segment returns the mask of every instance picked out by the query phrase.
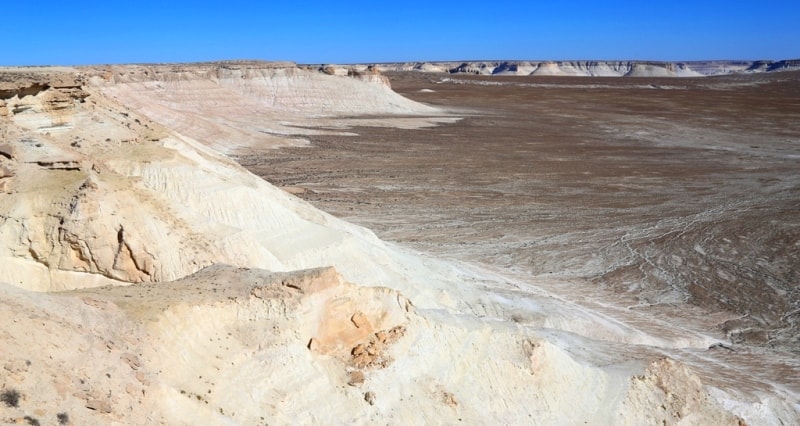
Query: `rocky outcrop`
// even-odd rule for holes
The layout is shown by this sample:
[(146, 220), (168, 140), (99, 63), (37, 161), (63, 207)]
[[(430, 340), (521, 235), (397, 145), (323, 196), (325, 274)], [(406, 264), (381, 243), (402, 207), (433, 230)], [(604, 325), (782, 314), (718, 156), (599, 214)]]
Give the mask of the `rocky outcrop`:
[(765, 60), (757, 61), (747, 64), (746, 72), (776, 72), (787, 71), (800, 70), (800, 59), (796, 59), (792, 60), (770, 61)]
[[(419, 312), (398, 292), (382, 287), (361, 287), (346, 282), (332, 267), (283, 273), (216, 265), (173, 282), (107, 287), (54, 294), (32, 294), (0, 285), (0, 301), (6, 309), (0, 328), (9, 337), (4, 348), (4, 390), (13, 390), (21, 396), (17, 407), (3, 407), (6, 418), (34, 414), (44, 420), (65, 412), (73, 423), (87, 424), (134, 423), (198, 424), (260, 423), (261, 418), (315, 422), (392, 419), (407, 424), (436, 419), (441, 422), (512, 423), (523, 418), (545, 423), (643, 424), (647, 423), (736, 424), (742, 419), (720, 407), (687, 365), (651, 354), (625, 352), (582, 339), (569, 351), (550, 341), (575, 338), (503, 326), (492, 320)], [(604, 351), (603, 361), (592, 360), (587, 348)], [(46, 347), (46, 351), (27, 351), (31, 344)]]
[[(124, 287), (112, 287), (33, 297), (0, 284), (0, 302), (7, 311), (0, 321), (0, 328), (8, 338), (0, 362), (3, 373), (3, 391), (18, 394), (17, 404), (2, 407), (4, 419), (30, 415), (42, 421), (64, 414), (74, 424), (145, 423), (156, 420), (170, 424), (189, 423), (220, 424), (229, 421), (256, 423), (264, 416), (275, 418), (287, 415), (287, 410), (304, 409), (316, 416), (314, 392), (330, 393), (342, 409), (354, 412), (363, 402), (353, 395), (341, 394), (335, 390), (345, 382), (349, 365), (343, 357), (331, 359), (324, 353), (306, 348), (305, 342), (314, 337), (333, 345), (325, 348), (337, 351), (344, 338), (348, 345), (358, 345), (363, 337), (354, 336), (344, 323), (335, 335), (323, 336), (345, 316), (364, 315), (358, 329), (352, 322), (349, 327), (359, 332), (369, 324), (379, 328), (407, 320), (413, 313), (404, 297), (386, 288), (361, 288), (346, 282), (331, 268), (280, 274), (215, 265), (176, 282)], [(295, 394), (292, 404), (301, 403), (296, 409), (281, 403), (268, 407), (278, 393)], [(28, 350), (34, 341), (58, 353)], [(337, 410), (336, 416), (344, 418), (347, 412)]]
[(20, 126), (45, 131), (62, 131), (72, 125), (72, 107), (74, 103), (81, 103), (90, 95), (81, 89), (79, 83), (74, 81), (62, 81), (48, 84), (40, 83), (33, 83), (16, 87), (7, 83), (0, 87), (0, 98), (4, 99), (4, 105), (0, 105), (0, 109), (5, 108), (3, 115), (8, 116)]
[(633, 63), (631, 69), (624, 75), (628, 77), (674, 77), (678, 76), (675, 64), (647, 63)]
[(800, 59), (793, 60), (784, 60), (772, 63), (767, 67), (766, 72), (788, 71), (795, 70), (800, 70)]
[(530, 73), (531, 75), (558, 76), (574, 76), (585, 75), (584, 71), (576, 68), (574, 64), (567, 62), (547, 62), (545, 63), (541, 63)]
[(15, 150), (10, 144), (6, 143), (4, 144), (0, 144), (0, 192), (10, 192), (11, 180), (15, 173)]
[(437, 64), (429, 63), (425, 62), (425, 63), (414, 64), (410, 69), (415, 71), (436, 73), (441, 72), (447, 72), (447, 68)]
[(527, 62), (503, 62), (493, 69), (492, 74), (495, 75), (528, 75), (532, 73), (537, 67)]
[[(685, 365), (667, 358), (652, 360), (642, 375), (631, 378), (630, 389), (623, 404), (627, 409), (620, 413), (616, 423), (621, 424), (702, 424), (713, 418), (714, 424), (739, 426), (747, 423), (742, 418), (725, 410), (722, 406), (714, 401), (705, 390), (700, 379)], [(646, 406), (657, 406), (662, 409), (655, 411), (638, 408)]]
[(488, 63), (467, 63), (465, 62), (449, 70), (449, 73), (454, 74), (466, 74), (487, 75), (491, 75), (496, 67), (494, 64)]

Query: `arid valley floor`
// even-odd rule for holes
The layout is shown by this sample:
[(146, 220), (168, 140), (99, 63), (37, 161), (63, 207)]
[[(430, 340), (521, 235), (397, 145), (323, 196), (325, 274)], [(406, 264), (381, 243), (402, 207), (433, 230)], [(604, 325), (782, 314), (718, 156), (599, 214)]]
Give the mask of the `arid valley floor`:
[(643, 309), (665, 304), (671, 309), (684, 304), (729, 310), (743, 316), (729, 331), (733, 340), (800, 350), (800, 266), (800, 73), (724, 76), (700, 79), (442, 76), (413, 73), (389, 74), (394, 90), (414, 100), (456, 111), (466, 117), (458, 122), (425, 129), (355, 128), (356, 136), (318, 136), (309, 147), (265, 151), (240, 158), (241, 163), (273, 184), (289, 186), (321, 209), (376, 231), (380, 237), (441, 256), (474, 261), (534, 279), (586, 279), (586, 285), (637, 300), (632, 303)]
[(0, 69), (0, 343), (0, 422), (94, 424), (758, 424), (797, 424), (800, 416), (800, 71), (760, 72), (689, 78), (514, 76), (361, 70), (349, 74), (282, 63), (227, 62), (200, 64)]

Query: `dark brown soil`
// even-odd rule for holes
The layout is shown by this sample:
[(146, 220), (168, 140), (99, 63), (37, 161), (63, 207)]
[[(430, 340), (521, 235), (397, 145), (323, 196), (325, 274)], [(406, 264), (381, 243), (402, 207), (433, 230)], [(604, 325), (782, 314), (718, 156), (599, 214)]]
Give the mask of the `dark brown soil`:
[(312, 137), (312, 147), (274, 150), (238, 158), (243, 165), (276, 185), (305, 188), (302, 197), (326, 211), (374, 230), (378, 235), (439, 256), (479, 262), (534, 281), (542, 275), (582, 279), (613, 292), (633, 294), (643, 303), (689, 303), (735, 312), (743, 318), (723, 327), (734, 340), (799, 348), (800, 313), (800, 72), (684, 79), (545, 77), (487, 77), (413, 73), (389, 74), (395, 90), (412, 99), (453, 110), (465, 118), (457, 123), (426, 129), (356, 128), (357, 137), (331, 136)]

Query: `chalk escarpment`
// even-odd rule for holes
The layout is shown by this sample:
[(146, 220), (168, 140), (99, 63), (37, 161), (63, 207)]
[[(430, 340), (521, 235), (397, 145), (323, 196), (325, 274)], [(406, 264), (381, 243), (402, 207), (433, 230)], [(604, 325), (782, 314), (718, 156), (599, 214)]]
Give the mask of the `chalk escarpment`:
[[(456, 62), (392, 63), (379, 64), (377, 67), (382, 71), (410, 71), (437, 72), (454, 74), (500, 75), (578, 76), (593, 77), (697, 77), (738, 73), (776, 72), (800, 69), (800, 59), (774, 61), (768, 60), (746, 61), (684, 61), (678, 62), (656, 61), (609, 61), (587, 60), (543, 61), (478, 61)], [(351, 67), (359, 68), (358, 64)]]

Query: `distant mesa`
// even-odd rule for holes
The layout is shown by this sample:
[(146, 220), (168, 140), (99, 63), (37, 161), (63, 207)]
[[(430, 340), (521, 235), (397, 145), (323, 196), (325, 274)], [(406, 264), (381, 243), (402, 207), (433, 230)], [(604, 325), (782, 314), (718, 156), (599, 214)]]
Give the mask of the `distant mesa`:
[[(548, 61), (488, 61), (382, 63), (373, 67), (382, 72), (392, 72), (409, 71), (431, 73), (486, 75), (579, 76), (590, 77), (697, 77), (743, 73), (755, 73), (800, 70), (800, 59), (774, 61), (770, 60), (732, 60), (671, 62), (667, 61), (620, 61), (600, 60)], [(358, 69), (366, 66), (353, 64), (337, 66), (342, 69)], [(336, 66), (326, 65), (323, 72), (336, 69)], [(347, 71), (337, 71), (343, 75), (347, 75)]]
[(800, 69), (800, 59), (795, 59), (793, 60), (784, 60), (776, 62), (770, 63), (769, 64), (766, 70), (767, 72), (784, 71), (795, 70)]
[(435, 72), (433, 73), (447, 72), (448, 70), (447, 68), (440, 65), (424, 62), (426, 63), (419, 63), (414, 65), (412, 69), (415, 71), (424, 72)]
[(460, 64), (457, 68), (450, 69), (450, 73), (478, 74), (481, 75), (491, 75), (496, 67), (492, 64), (482, 63), (465, 63)]

